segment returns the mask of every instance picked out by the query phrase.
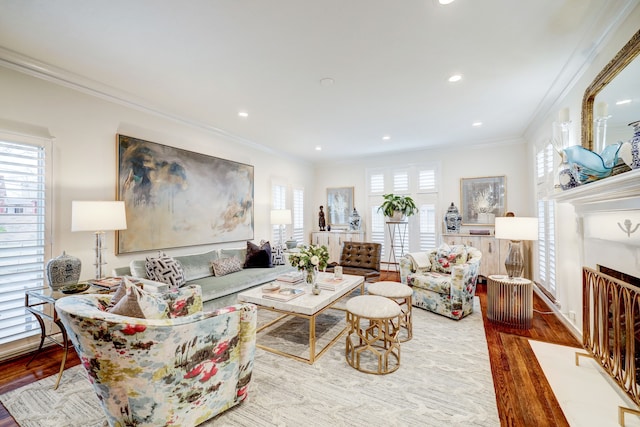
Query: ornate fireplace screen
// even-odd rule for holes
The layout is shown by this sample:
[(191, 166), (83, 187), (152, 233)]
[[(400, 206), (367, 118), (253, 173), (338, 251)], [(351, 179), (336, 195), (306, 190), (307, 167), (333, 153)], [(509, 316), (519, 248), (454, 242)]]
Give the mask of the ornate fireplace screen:
[(613, 277), (587, 267), (583, 267), (583, 345), (590, 354), (638, 406), (640, 404), (640, 289)]

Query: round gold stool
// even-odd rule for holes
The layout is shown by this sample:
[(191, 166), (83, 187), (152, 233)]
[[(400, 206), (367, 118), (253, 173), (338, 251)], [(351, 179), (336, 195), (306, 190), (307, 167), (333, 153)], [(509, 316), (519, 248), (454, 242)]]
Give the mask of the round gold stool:
[(346, 339), (346, 359), (350, 366), (362, 372), (376, 374), (388, 374), (398, 369), (400, 365), (400, 343), (398, 338), (400, 318), (402, 314), (399, 304), (385, 297), (373, 295), (362, 295), (350, 299), (346, 305), (346, 316), (348, 331)]
[(388, 281), (382, 281), (373, 283), (367, 285), (367, 290), (369, 294), (376, 295), (388, 298), (394, 301), (400, 306), (402, 313), (400, 320), (400, 327), (405, 332), (400, 334), (399, 338), (400, 342), (405, 342), (412, 339), (412, 298), (413, 292), (412, 288), (401, 283)]

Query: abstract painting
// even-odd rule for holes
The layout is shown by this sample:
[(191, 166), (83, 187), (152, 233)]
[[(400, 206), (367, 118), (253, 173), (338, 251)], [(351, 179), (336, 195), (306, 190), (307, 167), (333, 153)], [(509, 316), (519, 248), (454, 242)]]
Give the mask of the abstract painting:
[(123, 135), (117, 135), (117, 199), (125, 202), (128, 229), (116, 232), (118, 254), (234, 241), (251, 240), (254, 236), (254, 173), (253, 166), (176, 148)]

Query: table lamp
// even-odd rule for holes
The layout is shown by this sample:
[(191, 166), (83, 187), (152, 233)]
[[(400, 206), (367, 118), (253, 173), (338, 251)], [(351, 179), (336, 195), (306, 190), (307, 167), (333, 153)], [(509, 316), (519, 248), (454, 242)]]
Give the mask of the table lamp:
[(505, 265), (509, 278), (522, 277), (525, 265), (522, 251), (521, 242), (524, 240), (538, 240), (538, 218), (532, 217), (497, 217), (495, 220), (495, 239), (506, 239), (511, 241), (509, 252), (505, 261)]
[(126, 221), (125, 205), (123, 201), (72, 201), (72, 232), (83, 231), (93, 231), (95, 234), (95, 275), (97, 280), (103, 278), (103, 266), (107, 263), (103, 259), (104, 241), (105, 231), (123, 230), (127, 228)]
[(270, 216), (272, 225), (278, 225), (279, 229), (279, 244), (282, 245), (283, 243), (283, 234), (282, 225), (288, 225), (292, 223), (292, 217), (290, 209), (275, 209), (271, 210), (271, 214)]

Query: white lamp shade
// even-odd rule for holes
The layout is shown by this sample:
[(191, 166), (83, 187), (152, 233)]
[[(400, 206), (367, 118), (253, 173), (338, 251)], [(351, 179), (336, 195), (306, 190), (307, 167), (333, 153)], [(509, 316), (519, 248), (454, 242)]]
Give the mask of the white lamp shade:
[(529, 240), (538, 240), (538, 218), (532, 217), (495, 217), (495, 238), (500, 239), (505, 239), (514, 241)]
[(72, 224), (71, 231), (102, 231), (123, 230), (127, 228), (126, 221), (125, 205), (123, 201), (72, 201)]
[(270, 217), (272, 225), (287, 225), (292, 223), (292, 217), (290, 209), (275, 209), (271, 211)]

